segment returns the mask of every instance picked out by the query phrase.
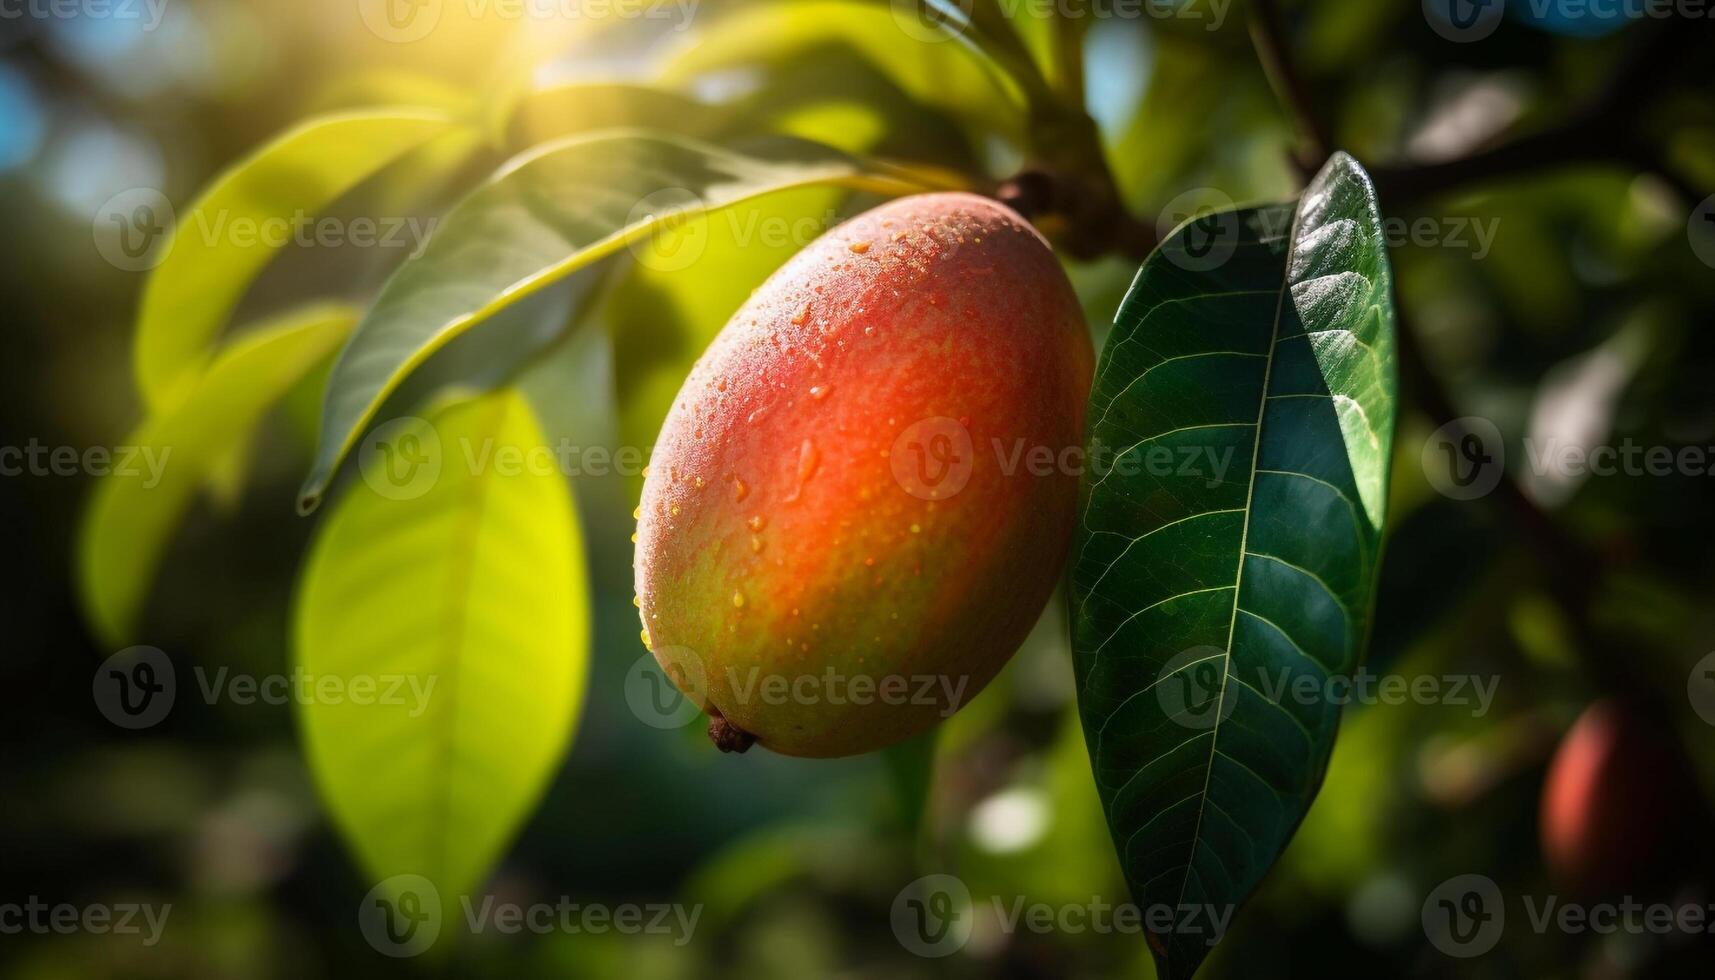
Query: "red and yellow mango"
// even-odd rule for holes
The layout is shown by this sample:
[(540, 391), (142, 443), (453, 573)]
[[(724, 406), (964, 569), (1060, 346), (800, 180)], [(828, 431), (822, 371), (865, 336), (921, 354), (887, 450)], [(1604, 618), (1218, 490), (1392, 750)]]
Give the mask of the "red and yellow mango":
[(1022, 466), (1020, 453), (1079, 446), (1093, 362), (1090, 340), (1071, 286), (1045, 241), (1020, 217), (994, 201), (966, 194), (932, 194), (897, 200), (837, 226), (789, 261), (739, 309), (690, 374), (667, 418), (648, 469), (639, 512), (635, 577), (646, 642), (673, 680), (728, 732), (788, 755), (830, 758), (878, 749), (925, 731), (975, 696), (1019, 647), (1057, 583), (1075, 522), (1076, 473)]

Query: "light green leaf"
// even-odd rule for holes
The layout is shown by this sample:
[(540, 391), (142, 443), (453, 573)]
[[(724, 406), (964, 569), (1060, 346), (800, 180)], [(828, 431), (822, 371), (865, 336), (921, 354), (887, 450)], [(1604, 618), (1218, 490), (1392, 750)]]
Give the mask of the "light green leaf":
[(258, 233), (303, 215), (314, 215), (349, 190), (414, 149), (458, 127), (452, 118), (431, 110), (399, 109), (332, 114), (307, 121), (224, 172), (178, 220), (163, 261), (154, 269), (144, 289), (136, 337), (136, 373), (147, 406), (158, 409), (188, 387), (209, 357), (209, 348), (256, 275), (290, 240), (290, 235)]
[(385, 397), (434, 351), (519, 300), (655, 231), (777, 190), (829, 184), (898, 195), (936, 187), (936, 177), (869, 163), (802, 141), (776, 140), (747, 155), (698, 142), (639, 132), (616, 132), (551, 143), (514, 161), (450, 212), (424, 250), (394, 273), (336, 364), (328, 390), (318, 457), (301, 495), (300, 509), (313, 510), (334, 471)]
[(292, 314), (252, 331), (220, 355), (183, 398), (148, 420), (124, 442), (131, 449), (113, 461), (114, 471), (100, 480), (85, 516), (79, 546), (79, 576), (85, 607), (103, 641), (115, 646), (133, 638), (137, 617), (167, 542), (203, 484), (247, 439), (264, 412), (336, 349), (357, 321), (358, 311), (342, 306), (322, 306)]
[(1124, 870), (1137, 903), (1205, 911), (1149, 938), (1163, 978), (1191, 977), (1217, 938), (1212, 922), (1245, 901), (1283, 850), (1318, 791), (1334, 741), (1340, 707), (1326, 685), (1356, 669), (1366, 641), (1378, 564), (1396, 407), (1394, 316), (1389, 267), (1371, 181), (1352, 159), (1338, 153), (1294, 206), (1261, 207), (1199, 218), (1182, 228), (1148, 260), (1122, 306), (1098, 369), (1090, 406), (1092, 458), (1072, 571), (1074, 653), (1080, 707), (1098, 786)]
[(583, 549), (567, 481), (542, 451), (547, 442), (526, 400), (514, 388), (446, 403), (419, 420), (404, 420), (367, 452), (364, 471), (319, 531), (296, 600), (295, 662), (308, 677), (341, 679), (341, 690), (375, 677), (380, 692), (401, 678), (395, 699), (312, 698), (299, 709), (310, 765), (334, 821), (371, 876), (423, 875), (449, 904), (476, 887), (531, 810), (570, 743), (585, 686), (590, 642), (590, 616)]
[(508, 117), (506, 143), (517, 152), (550, 141), (602, 129), (643, 126), (700, 138), (714, 137), (726, 123), (730, 111), (723, 107), (704, 104), (684, 96), (661, 88), (622, 83), (576, 82), (523, 92)]
[(952, 118), (973, 120), (978, 128), (1017, 141), (1022, 139), (1028, 97), (1016, 80), (993, 61), (947, 32), (933, 30), (908, 12), (886, 2), (839, 0), (807, 0), (803, 2), (736, 5), (724, 11), (663, 64), (662, 82), (687, 87), (699, 78), (743, 68), (777, 64), (797, 54), (836, 47), (855, 50), (919, 103), (940, 109)]

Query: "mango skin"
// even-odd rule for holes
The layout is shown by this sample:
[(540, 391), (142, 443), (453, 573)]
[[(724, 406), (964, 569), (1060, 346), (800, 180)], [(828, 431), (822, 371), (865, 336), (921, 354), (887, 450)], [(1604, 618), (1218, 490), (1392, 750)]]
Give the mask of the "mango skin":
[(875, 750), (925, 732), (977, 695), (1019, 647), (1055, 589), (1076, 520), (1076, 467), (1028, 465), (1029, 453), (1079, 447), (1094, 360), (1090, 338), (1070, 283), (1042, 237), (1011, 209), (976, 195), (945, 193), (903, 198), (865, 213), (827, 232), (782, 267), (737, 311), (689, 375), (653, 449), (639, 510), (635, 579), (646, 645), (689, 698), (783, 755), (830, 758)]
[(1688, 857), (1702, 852), (1696, 836), (1706, 820), (1694, 770), (1661, 710), (1610, 697), (1587, 708), (1559, 744), (1546, 776), (1540, 804), (1540, 833), (1545, 864), (1556, 886), (1574, 895), (1594, 898), (1665, 897), (1693, 866)]

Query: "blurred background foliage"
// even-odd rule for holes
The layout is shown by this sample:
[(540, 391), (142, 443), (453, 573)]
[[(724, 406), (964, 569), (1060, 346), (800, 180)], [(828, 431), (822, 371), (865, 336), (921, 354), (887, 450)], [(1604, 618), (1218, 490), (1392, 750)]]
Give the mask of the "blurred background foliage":
[[(920, 820), (912, 781), (879, 756), (817, 762), (713, 752), (696, 727), (666, 732), (636, 722), (622, 696), (623, 675), (639, 656), (627, 539), (636, 481), (618, 476), (578, 480), (595, 640), (577, 740), (487, 889), (518, 901), (703, 903), (694, 941), (625, 936), (477, 937), (430, 962), (383, 962), (354, 928), (364, 881), (313, 790), (292, 709), (184, 699), (166, 723), (140, 736), (113, 729), (90, 703), (90, 671), (109, 653), (79, 610), (72, 559), (87, 478), (0, 478), (15, 573), (7, 590), (5, 761), (0, 767), (0, 899), (173, 902), (163, 944), (141, 952), (114, 936), (0, 938), (0, 973), (16, 977), (369, 975), (384, 971), (496, 977), (1149, 976), (1140, 936), (1009, 933), (983, 918), (965, 952), (943, 962), (914, 958), (894, 940), (887, 912), (901, 885), (930, 870), (958, 874), (976, 895), (1059, 903), (1124, 897), (1075, 718), (1063, 614), (1055, 606), (998, 682), (943, 728)], [(312, 112), (396, 102), (479, 114), (494, 130), (483, 145), (429, 146), (340, 197), (329, 213), (435, 215), (517, 149), (563, 133), (633, 122), (728, 142), (781, 130), (860, 152), (1004, 179), (1028, 160), (1020, 92), (962, 45), (905, 38), (885, 5), (844, 2), (703, 3), (689, 24), (507, 21), (449, 2), (441, 27), (419, 42), (394, 44), (366, 28), (352, 0), (175, 0), (157, 30), (93, 17), (0, 21), (0, 191), (7, 332), (0, 445), (115, 445), (143, 415), (129, 349), (142, 275), (113, 268), (92, 247), (91, 222), (106, 199), (141, 186), (186, 203), (220, 170)], [(1206, 970), (1214, 976), (1651, 976), (1710, 961), (1710, 944), (1510, 931), (1495, 955), (1455, 964), (1423, 942), (1421, 897), (1445, 878), (1477, 870), (1513, 894), (1552, 894), (1537, 843), (1537, 801), (1549, 753), (1583, 706), (1611, 689), (1589, 660), (1595, 647), (1660, 694), (1659, 710), (1693, 756), (1705, 792), (1715, 785), (1715, 743), (1682, 694), (1690, 666), (1715, 647), (1708, 478), (1604, 478), (1531, 492), (1590, 563), (1568, 569), (1502, 501), (1448, 501), (1428, 486), (1417, 454), (1438, 420), (1408, 377), (1386, 566), (1369, 665), (1378, 671), (1499, 677), (1499, 697), (1486, 718), (1457, 705), (1351, 708), (1322, 795), (1290, 850)], [(1688, 189), (1715, 191), (1715, 88), (1706, 71), (1682, 70), (1628, 100), (1627, 115), (1660, 153), (1659, 167), (1569, 160), (1412, 199), (1389, 215), (1498, 221), (1488, 254), (1404, 242), (1392, 250), (1405, 324), (1461, 413), (1492, 418), (1519, 459), (1521, 440), (1594, 412), (1595, 441), (1715, 446), (1715, 276), (1687, 248)], [(1459, 158), (1502, 134), (1553, 126), (1597, 91), (1644, 25), (1513, 15), (1482, 43), (1455, 44), (1433, 32), (1416, 2), (1312, 0), (1287, 7), (1300, 70), (1336, 142), (1374, 168)], [(1126, 206), (1149, 223), (1181, 191), (1214, 187), (1238, 202), (1295, 193), (1294, 133), (1235, 10), (1219, 30), (1192, 18), (1089, 19), (1082, 87)], [(648, 445), (688, 366), (737, 304), (802, 242), (740, 246), (717, 221), (703, 260), (671, 276), (622, 257), (586, 279), (578, 316), (602, 328), (569, 334), (526, 323), (488, 345), (550, 352), (528, 385), (546, 434), (587, 444)], [(314, 524), (291, 513), (314, 444), (321, 373), (288, 394), (238, 466), (243, 494), (210, 493), (168, 548), (140, 633), (182, 665), (264, 674), (287, 670), (290, 599)], [(366, 303), (399, 253), (289, 248), (259, 279), (231, 322), (254, 324), (312, 299)], [(1069, 266), (1099, 343), (1138, 257), (1112, 256)], [(814, 187), (764, 198), (757, 215), (826, 225), (875, 202), (864, 194)], [(475, 336), (410, 397), (494, 375)], [(1046, 21), (1021, 15), (1014, 24), (1054, 85), (1070, 86)], [(609, 92), (555, 101), (556, 85), (612, 82)]]

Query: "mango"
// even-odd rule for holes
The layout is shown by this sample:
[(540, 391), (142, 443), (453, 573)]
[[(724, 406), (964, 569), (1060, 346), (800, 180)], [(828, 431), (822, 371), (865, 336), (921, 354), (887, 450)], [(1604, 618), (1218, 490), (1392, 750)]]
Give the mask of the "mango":
[(976, 696), (1018, 649), (1056, 588), (1076, 521), (1078, 455), (1093, 364), (1092, 344), (1073, 290), (1045, 240), (1019, 216), (994, 200), (944, 192), (900, 199), (855, 217), (824, 234), (783, 266), (737, 311), (688, 376), (654, 446), (638, 512), (635, 579), (645, 643), (680, 689), (710, 715), (716, 744), (741, 751), (754, 741), (780, 754), (831, 758), (879, 749), (926, 731)]
[(1695, 773), (1661, 707), (1641, 705), (1611, 697), (1594, 703), (1583, 713), (1559, 745), (1547, 773), (1540, 805), (1540, 832), (1545, 863), (1556, 886), (1578, 896), (1609, 898), (1624, 896), (1659, 897), (1668, 894), (1691, 867), (1688, 856), (1699, 852), (1695, 828), (1703, 826), (1705, 809), (1697, 791)]

